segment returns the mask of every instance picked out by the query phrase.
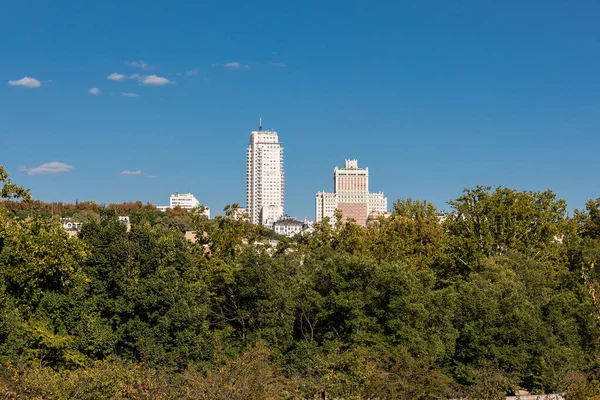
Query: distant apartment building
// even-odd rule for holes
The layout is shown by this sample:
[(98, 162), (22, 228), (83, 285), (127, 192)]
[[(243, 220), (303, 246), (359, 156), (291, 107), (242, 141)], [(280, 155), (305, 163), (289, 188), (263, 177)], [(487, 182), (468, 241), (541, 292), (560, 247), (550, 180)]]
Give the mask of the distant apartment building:
[(246, 207), (251, 223), (272, 227), (274, 222), (284, 215), (284, 183), (283, 160), (283, 149), (279, 141), (277, 132), (269, 130), (262, 130), (262, 119), (257, 130), (251, 132), (249, 146), (246, 153)]
[[(170, 196), (170, 202), (169, 206), (157, 206), (157, 209), (164, 212), (168, 209), (172, 209), (178, 207), (189, 210), (200, 206), (200, 203), (192, 193), (175, 193)], [(203, 214), (210, 218), (210, 209), (206, 206)]]
[(335, 223), (335, 213), (336, 209), (340, 211), (344, 219), (354, 219), (356, 223), (365, 227), (370, 213), (375, 212), (383, 215), (387, 210), (387, 201), (382, 192), (376, 193), (369, 193), (369, 173), (368, 168), (358, 168), (358, 160), (345, 160), (345, 166), (342, 168), (334, 168), (334, 193), (322, 192), (316, 193), (316, 222), (321, 222), (325, 217), (329, 217), (331, 222)]

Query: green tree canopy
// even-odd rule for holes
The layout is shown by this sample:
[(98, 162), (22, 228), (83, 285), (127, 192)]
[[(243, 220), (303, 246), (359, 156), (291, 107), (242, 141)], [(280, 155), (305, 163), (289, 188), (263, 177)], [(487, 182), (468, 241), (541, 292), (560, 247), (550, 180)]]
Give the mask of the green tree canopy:
[(0, 163), (0, 183), (2, 183), (2, 188), (0, 191), (0, 198), (5, 199), (21, 199), (27, 201), (31, 199), (30, 191), (14, 184), (13, 184), (9, 178), (9, 174), (5, 171), (3, 166)]

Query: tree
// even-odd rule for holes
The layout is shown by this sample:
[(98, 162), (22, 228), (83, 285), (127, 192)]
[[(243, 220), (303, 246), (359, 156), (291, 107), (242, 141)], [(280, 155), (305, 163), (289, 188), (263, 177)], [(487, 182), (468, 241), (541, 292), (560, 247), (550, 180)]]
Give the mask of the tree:
[(588, 200), (585, 205), (585, 210), (575, 210), (574, 219), (578, 226), (578, 232), (581, 237), (590, 237), (597, 240), (600, 240), (600, 198), (593, 200)]
[(282, 398), (292, 398), (287, 391), (282, 383), (283, 379), (281, 372), (270, 360), (270, 351), (264, 343), (258, 343), (245, 351), (237, 357), (225, 361), (223, 366), (218, 370), (209, 372), (204, 376), (196, 371), (189, 369), (185, 375), (185, 388), (186, 398), (208, 400), (256, 400)]
[(31, 200), (30, 191), (14, 184), (13, 184), (9, 178), (9, 174), (5, 171), (3, 166), (0, 163), (0, 181), (3, 185), (0, 191), (0, 198), (5, 199), (21, 199), (25, 201)]
[(78, 351), (74, 338), (69, 332), (81, 315), (80, 298), (89, 279), (83, 270), (83, 263), (89, 253), (89, 249), (84, 242), (68, 236), (57, 221), (38, 217), (22, 220), (10, 220), (0, 211), (0, 284), (2, 288), (3, 306), (11, 304), (16, 308), (1, 319), (9, 318), (18, 323), (8, 329), (3, 329), (5, 337), (21, 348), (17, 349), (4, 345), (0, 356), (17, 355), (26, 360), (33, 360), (57, 367), (80, 365), (85, 359), (84, 355)]
[(259, 225), (255, 225), (238, 218), (237, 217), (238, 204), (224, 206), (225, 216), (217, 216), (211, 221), (202, 213), (205, 208), (201, 207), (194, 209), (191, 216), (199, 245), (206, 246), (206, 253), (208, 257), (215, 256), (226, 263), (233, 263), (246, 246), (254, 247), (254, 242), (263, 236), (266, 228)]
[(377, 325), (381, 326), (381, 342), (386, 342), (395, 346), (402, 346), (413, 357), (427, 363), (435, 364), (451, 358), (455, 350), (455, 343), (459, 333), (453, 322), (457, 306), (456, 290), (452, 287), (442, 288), (436, 288), (436, 277), (432, 270), (421, 267), (386, 262), (379, 265), (375, 272), (372, 282), (373, 289), (368, 292), (374, 295), (368, 306), (377, 317)]
[(545, 333), (539, 309), (527, 298), (525, 286), (516, 277), (513, 271), (505, 267), (492, 265), (483, 273), (472, 273), (467, 281), (460, 284), (458, 291), (460, 301), (455, 318), (455, 326), (460, 327), (460, 334), (456, 344), (456, 352), (454, 356), (455, 368), (455, 375), (460, 383), (469, 385), (475, 382), (478, 368), (480, 363), (490, 360), (494, 362), (494, 368), (499, 368), (505, 376), (517, 382), (529, 372), (529, 366), (537, 348), (543, 341)]
[(84, 243), (68, 236), (57, 221), (38, 218), (14, 221), (7, 218), (4, 214), (0, 212), (0, 277), (5, 284), (8, 292), (18, 299), (21, 304), (33, 312), (46, 291), (65, 292), (75, 281), (87, 279), (82, 267), (83, 262), (89, 254), (89, 247)]
[(451, 257), (457, 265), (457, 270), (465, 273), (475, 268), (481, 260), (489, 256), (501, 255), (511, 251), (516, 251), (541, 259), (552, 259), (566, 256), (566, 247), (560, 244), (569, 240), (569, 236), (575, 233), (567, 218), (566, 201), (557, 199), (554, 193), (549, 190), (544, 192), (518, 191), (498, 186), (493, 192), (491, 187), (479, 186), (475, 189), (465, 189), (463, 196), (448, 203), (455, 209), (449, 215), (444, 225), (450, 235)]
[(394, 204), (392, 215), (388, 218), (380, 218), (378, 222), (369, 226), (368, 236), (373, 255), (379, 260), (398, 261), (422, 267), (431, 266), (442, 257), (442, 252), (444, 248), (445, 232), (439, 221), (438, 212), (432, 204), (425, 201), (414, 200), (410, 199), (398, 199)]
[(159, 226), (153, 227), (146, 221), (132, 224), (131, 231), (127, 232), (124, 224), (119, 221), (114, 210), (105, 209), (99, 222), (91, 222), (83, 226), (80, 238), (91, 244), (94, 250), (86, 263), (86, 269), (92, 278), (90, 293), (95, 308), (116, 334), (115, 350), (118, 355), (152, 364), (174, 365), (182, 367), (196, 361), (208, 359), (212, 350), (207, 324), (208, 296), (197, 259), (180, 231)]

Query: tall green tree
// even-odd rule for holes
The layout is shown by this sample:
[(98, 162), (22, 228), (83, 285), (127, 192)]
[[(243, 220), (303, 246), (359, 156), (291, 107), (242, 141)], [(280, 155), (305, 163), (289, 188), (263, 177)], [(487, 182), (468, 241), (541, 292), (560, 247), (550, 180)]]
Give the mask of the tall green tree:
[(489, 256), (501, 255), (511, 251), (515, 251), (541, 259), (552, 259), (566, 256), (566, 249), (560, 242), (568, 241), (574, 232), (567, 218), (566, 201), (557, 198), (550, 190), (542, 192), (520, 191), (499, 187), (494, 190), (490, 187), (479, 186), (475, 189), (466, 189), (461, 197), (448, 203), (454, 208), (443, 225), (450, 235), (452, 250), (451, 256), (458, 271), (465, 273), (474, 269), (480, 261)]
[(75, 281), (87, 278), (83, 269), (83, 263), (89, 254), (89, 247), (84, 243), (72, 238), (65, 232), (57, 221), (40, 218), (34, 218), (26, 220), (10, 220), (4, 213), (0, 211), (0, 276), (5, 284), (8, 291), (27, 309), (33, 311), (46, 291), (64, 292), (68, 290)]
[(115, 351), (118, 355), (154, 364), (162, 364), (183, 366), (191, 362), (210, 358), (211, 342), (207, 324), (208, 298), (198, 261), (179, 230), (160, 226), (153, 227), (145, 220), (132, 224), (131, 231), (127, 233), (125, 225), (118, 220), (114, 210), (105, 209), (99, 222), (90, 222), (83, 227), (80, 237), (94, 248), (86, 264), (86, 269), (92, 278), (90, 294), (95, 307), (117, 336)]
[(378, 260), (397, 261), (418, 266), (432, 266), (443, 256), (445, 233), (439, 221), (439, 214), (434, 206), (426, 201), (414, 200), (410, 199), (399, 199), (394, 203), (392, 215), (388, 218), (380, 218), (379, 221), (370, 225), (368, 235), (372, 252)]

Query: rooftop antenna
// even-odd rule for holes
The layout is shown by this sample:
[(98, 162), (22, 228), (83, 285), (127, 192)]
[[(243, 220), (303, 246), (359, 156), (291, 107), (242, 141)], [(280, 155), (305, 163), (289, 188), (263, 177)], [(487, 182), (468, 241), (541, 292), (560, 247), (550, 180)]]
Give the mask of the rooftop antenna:
[(262, 117), (260, 117), (259, 120), (259, 124), (258, 131), (262, 131)]

